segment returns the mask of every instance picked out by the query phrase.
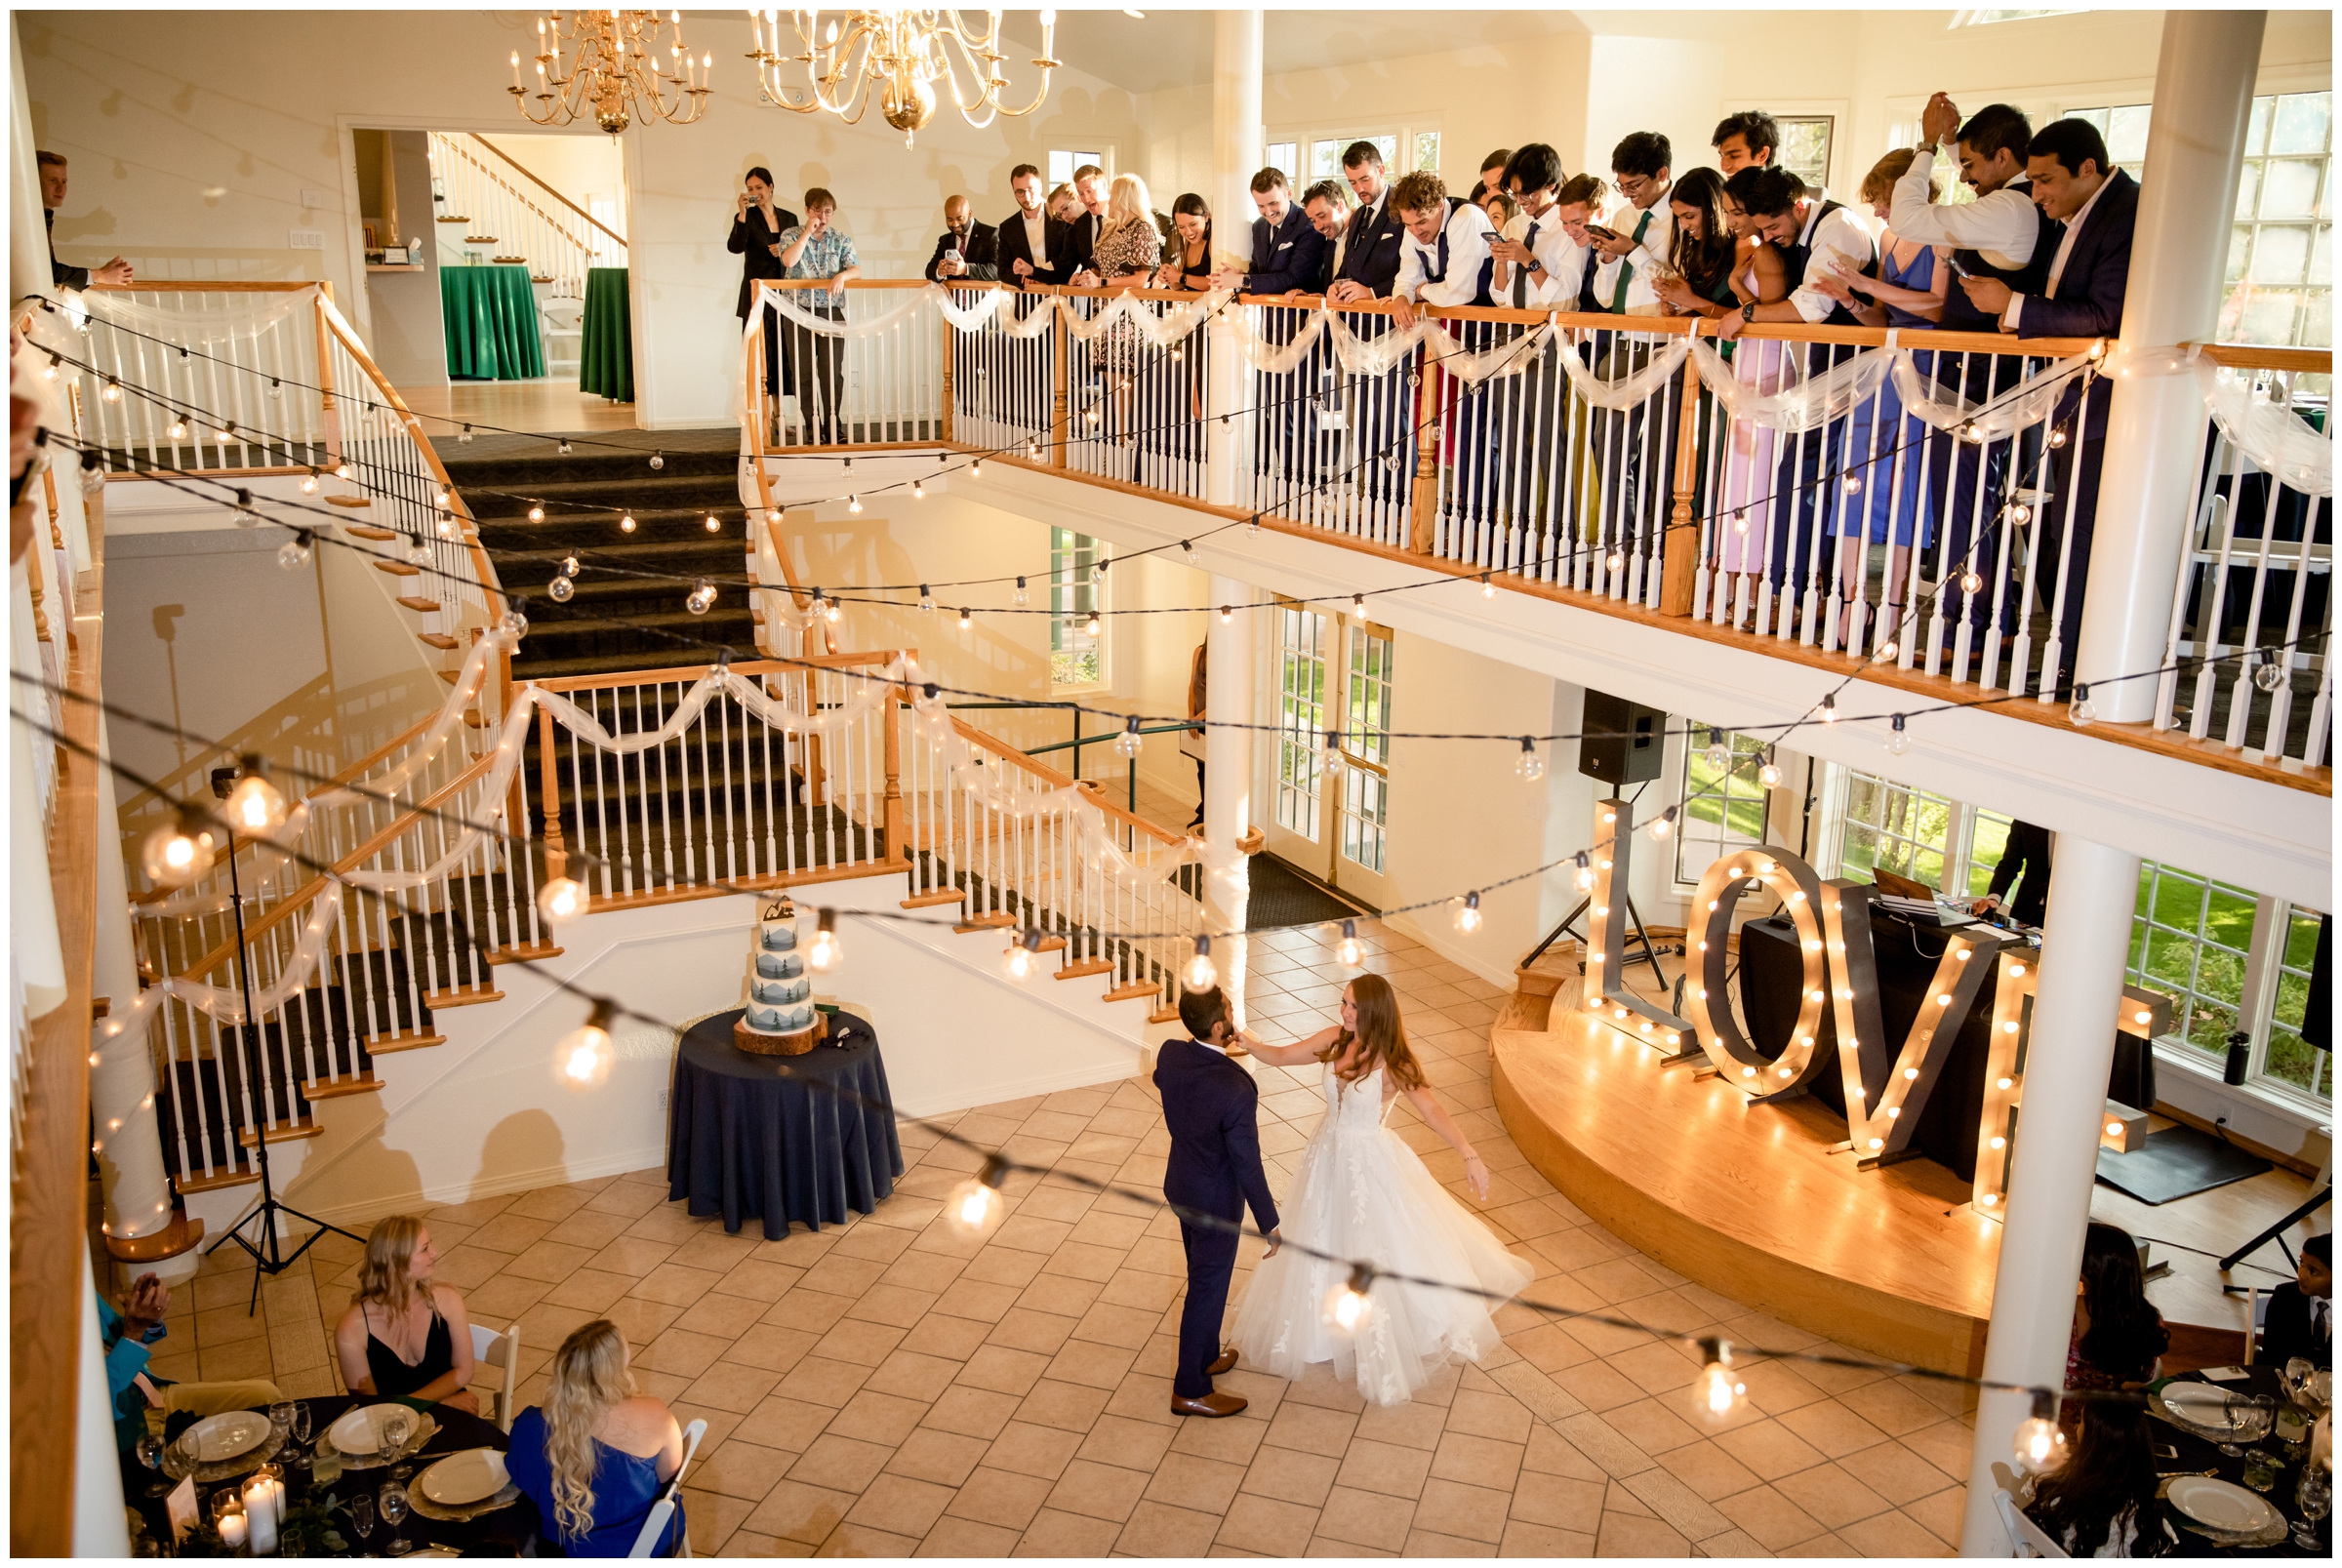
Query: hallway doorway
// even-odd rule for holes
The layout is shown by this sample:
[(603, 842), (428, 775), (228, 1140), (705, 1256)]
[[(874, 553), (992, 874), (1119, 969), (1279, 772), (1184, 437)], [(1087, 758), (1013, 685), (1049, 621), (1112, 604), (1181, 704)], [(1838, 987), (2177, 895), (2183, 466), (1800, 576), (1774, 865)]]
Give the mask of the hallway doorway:
[[(1272, 807), (1264, 825), (1267, 850), (1312, 877), (1372, 907), (1386, 903), (1392, 715), (1394, 678), (1393, 632), (1362, 617), (1323, 612), (1280, 597), (1275, 610), (1272, 656), (1275, 694), (1276, 730)], [(1332, 748), (1327, 744), (1329, 731), (1340, 732)]]

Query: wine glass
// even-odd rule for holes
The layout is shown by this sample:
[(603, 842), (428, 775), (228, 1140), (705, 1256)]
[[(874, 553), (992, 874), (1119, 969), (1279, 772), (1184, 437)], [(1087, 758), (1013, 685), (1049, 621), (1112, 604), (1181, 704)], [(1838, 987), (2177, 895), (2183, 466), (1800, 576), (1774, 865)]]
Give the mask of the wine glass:
[[(159, 1472), (165, 1445), (158, 1435), (147, 1433), (140, 1437), (136, 1445), (136, 1456), (141, 1465), (149, 1470)], [(149, 1499), (163, 1497), (173, 1488), (168, 1480), (157, 1480), (145, 1486), (144, 1495)]]
[(2303, 1518), (2293, 1526), (2292, 1536), (2295, 1545), (2306, 1551), (2314, 1551), (2318, 1548), (2317, 1523), (2330, 1513), (2332, 1481), (2330, 1472), (2316, 1466), (2305, 1467), (2295, 1497)]
[(377, 1505), (383, 1520), (392, 1528), (393, 1536), (384, 1548), (387, 1555), (397, 1556), (406, 1554), (412, 1548), (396, 1533), (409, 1510), (409, 1501), (406, 1488), (394, 1479), (382, 1484), (377, 1496)]
[(350, 1500), (349, 1510), (353, 1532), (362, 1543), (369, 1542), (374, 1530), (375, 1521), (373, 1500), (361, 1490)]
[(2241, 1458), (2244, 1452), (2242, 1444), (2256, 1441), (2268, 1435), (2274, 1423), (2276, 1400), (2270, 1396), (2239, 1394), (2231, 1397), (2226, 1412), (2231, 1440), (2219, 1444), (2220, 1451), (2229, 1458)]
[(382, 1422), (383, 1455), (385, 1460), (394, 1461), (401, 1457), (414, 1428), (414, 1415), (402, 1405), (385, 1409)]

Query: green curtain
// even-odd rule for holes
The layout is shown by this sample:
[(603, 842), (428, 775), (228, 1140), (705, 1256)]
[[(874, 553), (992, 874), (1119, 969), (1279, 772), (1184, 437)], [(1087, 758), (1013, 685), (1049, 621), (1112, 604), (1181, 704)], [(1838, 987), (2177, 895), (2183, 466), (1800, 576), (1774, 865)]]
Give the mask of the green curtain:
[(451, 376), (489, 380), (539, 378), (545, 374), (537, 306), (527, 267), (518, 265), (440, 268), (440, 275), (448, 371)]
[(621, 402), (633, 401), (630, 348), (630, 308), (627, 268), (590, 268), (587, 275), (582, 332), (580, 389)]

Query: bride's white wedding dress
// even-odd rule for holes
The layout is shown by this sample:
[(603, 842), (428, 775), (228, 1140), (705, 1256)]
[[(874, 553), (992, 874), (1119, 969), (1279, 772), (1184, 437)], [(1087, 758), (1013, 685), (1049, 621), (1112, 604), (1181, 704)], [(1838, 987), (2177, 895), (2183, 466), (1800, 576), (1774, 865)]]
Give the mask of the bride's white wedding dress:
[[(1355, 1083), (1344, 1083), (1328, 1064), (1322, 1073), (1327, 1114), (1301, 1158), (1290, 1191), (1280, 1202), (1280, 1231), (1284, 1240), (1421, 1278), (1475, 1285), (1503, 1299), (1514, 1295), (1533, 1278), (1533, 1266), (1510, 1254), (1492, 1232), (1439, 1185), (1417, 1154), (1388, 1127), (1382, 1067)], [(1341, 1336), (1321, 1322), (1322, 1302), (1349, 1270), (1287, 1246), (1256, 1266), (1231, 1336), (1246, 1367), (1294, 1380), (1312, 1363), (1332, 1362), (1338, 1378), (1355, 1378), (1361, 1395), (1378, 1406), (1404, 1402), (1453, 1356), (1476, 1362), (1501, 1340), (1490, 1314), (1499, 1302), (1456, 1292), (1376, 1278), (1369, 1320), (1354, 1336)]]

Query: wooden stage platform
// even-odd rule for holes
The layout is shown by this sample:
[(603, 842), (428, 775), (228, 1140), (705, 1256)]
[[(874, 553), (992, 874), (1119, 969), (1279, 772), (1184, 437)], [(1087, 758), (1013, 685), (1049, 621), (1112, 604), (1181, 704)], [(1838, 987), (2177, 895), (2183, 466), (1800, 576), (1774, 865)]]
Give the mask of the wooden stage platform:
[[(1979, 1371), (1995, 1278), (2000, 1226), (1969, 1209), (1969, 1184), (1924, 1159), (1863, 1172), (1849, 1152), (1830, 1152), (1847, 1137), (1843, 1119), (1811, 1100), (1755, 1106), (1718, 1077), (1696, 1077), (1693, 1064), (1661, 1068), (1661, 1055), (1576, 1010), (1574, 975), (1554, 998), (1550, 1018), (1524, 993), (1491, 1029), (1492, 1081), (1497, 1110), (1519, 1149), (1575, 1204), (1617, 1236), (1700, 1284), (1803, 1329), (1878, 1355), (1958, 1374)], [(2283, 1170), (2152, 1210), (2100, 1186), (2092, 1211), (2148, 1238), (2220, 1250), (2289, 1210), (2307, 1188), (2300, 1175)], [(2152, 1256), (2173, 1261), (2179, 1273), (2149, 1288), (2173, 1329), (2177, 1366), (2241, 1360), (2242, 1297), (2222, 1298), (2211, 1259), (2156, 1246)], [(2233, 1282), (2270, 1286), (2284, 1275), (2241, 1266)], [(2283, 1267), (2273, 1246), (2258, 1261)]]

